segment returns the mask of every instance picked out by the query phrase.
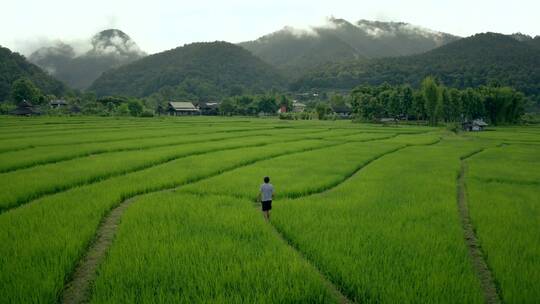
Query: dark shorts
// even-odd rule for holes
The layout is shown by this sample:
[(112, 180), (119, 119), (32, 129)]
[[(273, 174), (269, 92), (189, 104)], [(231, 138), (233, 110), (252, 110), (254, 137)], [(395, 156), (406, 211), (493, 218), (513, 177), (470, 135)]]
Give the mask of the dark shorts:
[(268, 211), (272, 209), (272, 205), (271, 207), (272, 202), (271, 200), (269, 201), (262, 201), (262, 211)]

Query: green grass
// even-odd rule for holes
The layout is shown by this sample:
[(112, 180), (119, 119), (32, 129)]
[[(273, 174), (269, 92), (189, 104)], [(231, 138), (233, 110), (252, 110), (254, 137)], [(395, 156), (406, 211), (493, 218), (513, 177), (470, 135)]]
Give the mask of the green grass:
[(173, 193), (161, 193), (140, 198), (124, 215), (115, 243), (106, 261), (99, 270), (99, 275), (94, 287), (91, 303), (301, 303), (329, 303), (336, 302), (308, 263), (276, 237), (269, 226), (262, 221), (257, 211), (243, 201), (223, 196), (201, 196)]
[(382, 302), (479, 303), (483, 301), (479, 283), (472, 271), (464, 241), (456, 204), (456, 179), (459, 168), (459, 156), (467, 153), (475, 147), (452, 141), (426, 147), (410, 147), (388, 155), (375, 161), (343, 184), (328, 192), (300, 199), (276, 202), (274, 223), (334, 281), (341, 285), (350, 296), (359, 302)]
[(470, 214), (483, 251), (487, 257), (488, 266), (492, 269), (504, 302), (511, 303), (533, 303), (540, 299), (540, 271), (540, 207), (540, 158), (536, 147), (518, 145), (512, 145), (490, 149), (476, 155), (467, 161), (469, 170), (466, 176)]
[(0, 285), (5, 286), (2, 298), (10, 302), (29, 302), (36, 298), (46, 302), (54, 302), (61, 290), (64, 282), (92, 239), (100, 221), (107, 212), (126, 198), (145, 193), (173, 187), (208, 177), (257, 161), (280, 155), (328, 145), (324, 142), (312, 140), (222, 151), (187, 157), (137, 172), (116, 177), (91, 185), (74, 188), (68, 191), (45, 197), (23, 206), (0, 215), (0, 255)]
[[(482, 303), (482, 291), (470, 263), (457, 208), (457, 176), (463, 156), (485, 149), (464, 161), (469, 165), (465, 176), (472, 222), (504, 303), (534, 303), (538, 295), (540, 187), (539, 127), (503, 127), (484, 132), (456, 134), (423, 126), (355, 124), (345, 121), (280, 121), (272, 119), (197, 117), (139, 119), (127, 118), (71, 117), (0, 118), (0, 252), (0, 303), (57, 302), (68, 279), (90, 244), (103, 217), (127, 198), (138, 196), (124, 214), (116, 236), (91, 290), (92, 303), (145, 302), (223, 303), (228, 302), (273, 303), (296, 302), (328, 303), (337, 300), (318, 274), (316, 268), (353, 301), (373, 303)], [(276, 189), (272, 223), (285, 238), (285, 243), (262, 218), (254, 198), (264, 175), (269, 175)], [(175, 193), (160, 191), (180, 186)]]

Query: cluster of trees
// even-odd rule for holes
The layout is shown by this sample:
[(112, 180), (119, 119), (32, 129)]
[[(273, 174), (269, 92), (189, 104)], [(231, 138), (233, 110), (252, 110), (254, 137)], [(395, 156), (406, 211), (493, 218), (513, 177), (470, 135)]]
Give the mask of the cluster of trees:
[(292, 109), (292, 101), (285, 95), (240, 95), (242, 96), (237, 96), (226, 98), (219, 104), (219, 112), (223, 115), (257, 115), (261, 113), (267, 114), (276, 113), (281, 106), (285, 106), (288, 110)]
[(149, 117), (154, 116), (154, 110), (146, 106), (143, 100), (135, 98), (119, 97), (109, 96), (97, 99), (94, 93), (83, 93), (80, 98), (75, 99), (73, 102), (81, 105), (81, 113), (88, 115), (113, 116), (130, 116)]
[(50, 108), (49, 102), (58, 98), (54, 95), (50, 94), (43, 94), (41, 90), (30, 80), (26, 78), (20, 78), (14, 82), (11, 88), (10, 96), (11, 103), (6, 102), (2, 103), (1, 113), (7, 114), (23, 101), (27, 101), (31, 103), (40, 110), (41, 113), (54, 114), (72, 114), (76, 108), (76, 113), (81, 113), (87, 115), (114, 116), (153, 116), (155, 112), (145, 105), (144, 100), (135, 98), (117, 97), (113, 97), (109, 96), (98, 99), (94, 93), (90, 92), (79, 94), (72, 92), (64, 95), (63, 99), (69, 103), (66, 107), (58, 108)]
[(373, 120), (385, 117), (400, 119), (428, 120), (431, 125), (436, 125), (439, 121), (450, 122), (458, 122), (481, 118), (487, 119), (491, 124), (507, 124), (516, 123), (524, 113), (524, 106), (527, 99), (523, 94), (509, 87), (491, 86), (481, 86), (477, 88), (469, 88), (461, 90), (454, 88), (448, 88), (441, 84), (433, 77), (427, 77), (422, 82), (420, 89), (416, 90), (407, 85), (401, 86), (392, 86), (385, 84), (378, 86), (359, 86), (352, 91), (351, 102), (355, 115), (364, 120)]
[(533, 102), (528, 106), (530, 111), (540, 111), (540, 49), (527, 41), (522, 42), (503, 34), (485, 33), (462, 39), (425, 53), (417, 55), (369, 60), (359, 60), (343, 63), (325, 64), (315, 68), (310, 72), (290, 84), (290, 90), (307, 90), (311, 88), (332, 90), (339, 89), (351, 89), (360, 84), (364, 84), (377, 86), (387, 83), (393, 85), (410, 84), (415, 88), (419, 88), (424, 78), (431, 75), (440, 80), (448, 86), (460, 89), (465, 89), (471, 87), (488, 86), (494, 84), (513, 87), (527, 95)]

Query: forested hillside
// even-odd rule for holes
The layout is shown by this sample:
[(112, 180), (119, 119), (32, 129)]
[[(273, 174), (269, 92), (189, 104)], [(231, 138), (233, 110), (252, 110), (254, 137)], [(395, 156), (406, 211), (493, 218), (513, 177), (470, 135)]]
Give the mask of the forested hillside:
[(201, 100), (251, 92), (256, 93), (275, 88), (282, 88), (286, 85), (281, 75), (276, 72), (273, 67), (263, 62), (241, 47), (225, 42), (213, 42), (211, 43), (194, 43), (149, 56), (125, 66), (106, 72), (94, 82), (90, 89), (95, 91), (98, 96), (111, 95), (121, 95), (142, 97), (157, 93), (177, 98), (184, 96), (189, 97), (194, 97)]
[(404, 84), (410, 84), (417, 87), (424, 78), (430, 75), (435, 76), (445, 85), (458, 88), (476, 87), (481, 85), (496, 84), (514, 87), (537, 101), (540, 101), (540, 49), (530, 46), (540, 40), (519, 41), (512, 37), (500, 34), (490, 33), (484, 33), (465, 38), (428, 52), (424, 54), (404, 57), (379, 59), (370, 61), (360, 60), (345, 63), (320, 66), (317, 70), (301, 78), (292, 84), (291, 89), (296, 90), (311, 88), (328, 89), (350, 89), (360, 84), (375, 85), (386, 83), (397, 85)]
[(307, 30), (298, 29), (287, 27), (253, 41), (244, 42), (239, 44), (264, 60), (282, 70), (291, 78), (296, 77), (316, 66), (325, 63), (333, 63), (365, 58), (376, 58), (408, 55), (421, 53), (435, 48), (459, 38), (452, 35), (431, 30), (400, 22), (384, 22), (361, 20), (355, 23), (351, 23), (343, 19), (330, 18), (325, 26), (312, 27)]
[(43, 93), (48, 94), (60, 95), (64, 93), (65, 89), (65, 85), (52, 77), (35, 65), (27, 61), (23, 56), (8, 49), (0, 46), (0, 102), (8, 99), (10, 95), (12, 84), (17, 80), (21, 78), (26, 78), (32, 81)]

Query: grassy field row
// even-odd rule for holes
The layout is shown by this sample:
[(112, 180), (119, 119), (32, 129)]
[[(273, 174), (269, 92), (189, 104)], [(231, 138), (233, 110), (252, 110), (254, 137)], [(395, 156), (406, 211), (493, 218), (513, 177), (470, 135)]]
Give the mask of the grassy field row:
[(318, 134), (313, 137), (320, 137), (329, 136), (331, 131), (324, 130), (320, 131), (305, 130), (297, 131), (295, 135), (277, 129), (261, 130), (257, 129), (252, 131), (246, 130), (235, 132), (213, 132), (205, 134), (176, 134), (169, 136), (159, 136), (141, 139), (118, 140), (111, 142), (101, 142), (85, 143), (74, 145), (52, 146), (42, 146), (29, 149), (0, 153), (0, 173), (2, 173), (44, 164), (70, 160), (76, 158), (104, 153), (148, 149), (167, 146), (233, 138), (238, 138), (252, 136), (270, 136), (274, 134), (289, 136), (303, 135), (308, 136)]
[[(244, 145), (256, 145), (284, 141), (293, 141), (306, 138), (323, 136), (321, 132), (305, 134), (287, 134), (279, 130), (273, 134), (276, 139), (271, 139), (273, 135), (268, 135), (269, 131), (263, 135), (247, 133), (245, 137), (239, 138), (220, 139), (214, 135), (199, 136), (196, 143), (186, 144), (170, 144), (142, 149), (95, 154), (84, 157), (49, 163), (35, 167), (4, 173), (0, 173), (0, 183), (11, 191), (0, 192), (0, 211), (8, 209), (28, 202), (41, 196), (63, 191), (75, 186), (96, 182), (110, 177), (140, 170), (189, 155), (225, 148), (233, 148)], [(340, 132), (334, 131), (331, 135), (336, 135)]]
[(409, 303), (416, 302), (443, 303), (483, 303), (480, 285), (472, 270), (464, 242), (456, 204), (456, 178), (459, 167), (459, 157), (478, 148), (474, 145), (447, 140), (439, 144), (427, 147), (410, 147), (375, 161), (343, 184), (326, 193), (290, 201), (280, 201), (276, 203), (274, 223), (293, 243), (311, 259), (335, 282), (342, 286), (347, 294), (357, 302), (392, 302)]
[[(235, 250), (244, 246), (241, 235), (243, 227), (227, 222), (228, 211), (238, 210), (241, 216), (256, 194), (261, 176), (270, 175), (278, 191), (278, 197), (294, 197), (322, 191), (335, 185), (336, 180), (342, 181), (363, 164), (405, 146), (395, 143), (378, 142), (366, 144), (352, 143), (333, 148), (274, 158), (228, 172), (181, 188), (178, 194), (166, 194), (145, 198), (130, 209), (120, 228), (120, 232), (107, 260), (101, 269), (95, 286), (93, 301), (97, 303), (118, 301), (122, 302), (138, 296), (150, 301), (151, 290), (159, 288), (161, 298), (165, 302), (176, 300), (187, 302), (201, 300), (197, 296), (201, 291), (196, 286), (215, 286), (225, 302), (234, 301), (236, 294), (233, 286), (249, 286), (250, 281), (254, 281), (253, 290), (243, 289), (239, 292), (249, 298), (256, 297), (256, 292), (262, 288), (256, 278), (260, 269), (252, 269), (236, 263), (240, 258), (250, 265), (264, 265), (264, 258), (256, 254), (247, 256)], [(271, 280), (283, 288), (278, 294), (294, 294), (299, 285), (284, 285), (278, 273), (281, 269), (272, 261), (268, 266), (276, 269), (269, 274)], [(151, 261), (153, 267), (141, 267), (140, 261), (149, 261), (157, 245), (146, 241), (151, 236), (158, 238), (165, 244), (171, 243), (179, 245), (174, 247), (160, 246), (159, 261)], [(204, 222), (206, 228), (200, 232), (193, 223), (200, 221), (198, 214), (214, 214), (216, 208), (221, 211), (220, 202), (226, 214), (223, 220), (217, 218), (210, 222)], [(207, 252), (214, 249), (213, 243), (221, 244), (219, 239), (207, 231), (219, 231), (219, 237), (233, 243), (223, 251), (218, 249), (209, 256)], [(174, 278), (186, 275), (201, 283), (175, 288)], [(230, 285), (223, 281), (222, 267), (239, 274), (235, 279), (236, 284)], [(159, 224), (150, 224), (143, 218), (149, 208), (153, 208), (152, 215), (159, 219)], [(182, 210), (184, 216), (176, 218), (167, 212), (171, 210)], [(262, 221), (256, 209), (252, 209), (251, 216), (255, 221)], [(165, 278), (158, 288), (155, 284), (165, 270)], [(301, 193), (297, 192), (299, 188), (310, 189)], [(176, 235), (177, 230), (190, 232)], [(209, 300), (213, 301), (213, 293), (208, 293)], [(228, 196), (233, 203), (223, 202)], [(326, 161), (320, 161), (330, 155), (334, 156)], [(317, 229), (308, 233), (322, 233)], [(223, 224), (229, 228), (223, 233)], [(321, 215), (330, 211), (319, 210)], [(175, 265), (164, 270), (165, 265)], [(333, 242), (329, 241), (328, 246), (332, 248)], [(215, 260), (225, 263), (216, 265)], [(136, 246), (135, 252), (128, 250)], [(198, 210), (189, 211), (192, 206)], [(270, 303), (277, 299), (269, 298)], [(416, 144), (413, 139), (409, 144)], [(320, 165), (311, 166), (314, 162)], [(417, 139), (417, 143), (425, 144)], [(171, 206), (176, 201), (177, 206)], [(456, 227), (459, 232), (459, 222)]]
[(92, 239), (101, 219), (112, 208), (127, 198), (140, 194), (173, 187), (216, 175), (229, 170), (269, 158), (326, 146), (329, 142), (313, 140), (273, 144), (263, 146), (214, 152), (181, 158), (167, 163), (86, 186), (74, 188), (64, 192), (44, 197), (22, 207), (0, 214), (0, 241), (3, 245), (0, 249), (0, 285), (5, 286), (0, 297), (10, 302), (31, 302), (32, 299), (44, 302), (55, 302), (70, 273)]
[(51, 146), (74, 145), (88, 143), (102, 143), (113, 142), (121, 140), (125, 140), (142, 139), (160, 137), (173, 137), (198, 134), (202, 135), (212, 133), (253, 131), (253, 128), (234, 128), (230, 129), (226, 128), (218, 129), (197, 129), (199, 130), (188, 129), (184, 132), (172, 128), (168, 128), (164, 130), (138, 130), (136, 133), (131, 130), (122, 130), (115, 132), (111, 132), (104, 134), (100, 132), (85, 134), (72, 134), (60, 136), (45, 137), (41, 136), (28, 138), (24, 138), (6, 139), (1, 142), (2, 146), (0, 149), (0, 153), (4, 152), (21, 150), (44, 146)]
[(239, 139), (234, 139), (219, 141), (212, 141), (186, 145), (168, 146), (157, 148), (124, 152), (117, 152), (102, 154), (29, 168), (7, 173), (0, 174), (0, 183), (10, 191), (0, 192), (0, 210), (4, 210), (18, 206), (45, 195), (63, 191), (76, 186), (97, 182), (111, 177), (141, 170), (177, 159), (185, 156), (228, 148), (235, 148), (248, 145), (256, 145), (267, 144), (263, 138), (255, 136)]
[(487, 258), (488, 265), (492, 270), (503, 301), (507, 303), (533, 303), (540, 299), (540, 254), (540, 169), (540, 157), (538, 148), (521, 145), (511, 145), (493, 149), (489, 149), (476, 155), (467, 161), (469, 170), (466, 177), (470, 215), (482, 248)]
[[(373, 158), (393, 151), (404, 145), (374, 142), (369, 144), (361, 143), (347, 143), (339, 146), (277, 157), (224, 173), (215, 177), (182, 187), (177, 195), (170, 193), (146, 196), (138, 200), (123, 219), (121, 227), (108, 259), (101, 269), (92, 298), (93, 302), (128, 302), (137, 298), (144, 302), (152, 302), (152, 290), (157, 290), (161, 302), (179, 301), (184, 302), (234, 302), (240, 299), (250, 299), (246, 302), (269, 303), (284, 302), (330, 302), (322, 284), (303, 262), (271, 233), (271, 229), (265, 225), (251, 204), (260, 183), (260, 177), (269, 174), (280, 191), (278, 196), (283, 197), (300, 195), (306, 191), (319, 191), (344, 179), (360, 166)], [(155, 225), (140, 217), (152, 208), (150, 219)], [(204, 196), (184, 194), (204, 188)], [(311, 166), (315, 162), (331, 155), (335, 156), (316, 166)], [(152, 258), (155, 247), (160, 247), (157, 259)], [(144, 267), (139, 261), (149, 261), (149, 267)], [(158, 243), (146, 242), (148, 238), (157, 239)], [(134, 243), (138, 244), (136, 250), (128, 250)], [(220, 192), (226, 195), (212, 195)], [(173, 246), (158, 245), (166, 243)], [(231, 281), (223, 279), (228, 276)]]
[(242, 200), (224, 196), (201, 196), (185, 194), (161, 193), (140, 198), (125, 214), (106, 264), (99, 270), (99, 276), (92, 294), (91, 303), (254, 303), (337, 303), (312, 267), (293, 250), (289, 248), (273, 234), (271, 228), (260, 219), (250, 204)]

